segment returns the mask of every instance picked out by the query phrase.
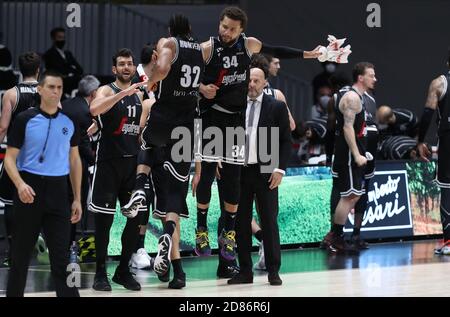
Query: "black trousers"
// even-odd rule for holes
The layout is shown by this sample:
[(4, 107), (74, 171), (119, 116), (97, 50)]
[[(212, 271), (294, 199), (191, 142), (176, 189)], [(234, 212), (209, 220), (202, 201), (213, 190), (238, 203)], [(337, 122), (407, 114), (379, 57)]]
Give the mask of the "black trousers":
[(261, 174), (259, 164), (253, 164), (242, 168), (241, 183), (241, 191), (236, 224), (237, 246), (240, 270), (244, 274), (251, 274), (252, 270), (251, 247), (252, 249), (252, 232), (251, 227), (253, 204), (255, 195), (258, 202), (260, 222), (263, 229), (263, 236), (265, 259), (266, 267), (269, 273), (274, 273), (279, 271), (281, 264), (281, 253), (279, 231), (277, 219), (278, 215), (278, 187), (270, 191), (268, 182), (270, 174)]
[(21, 173), (22, 179), (35, 190), (36, 195), (32, 204), (25, 204), (20, 201), (16, 192), (14, 199), (13, 228), (12, 227), (13, 237), (11, 251), (11, 267), (9, 272), (6, 296), (11, 297), (19, 297), (24, 295), (29, 263), (31, 255), (42, 227), (46, 239), (46, 243), (48, 247), (52, 276), (54, 280), (57, 296), (66, 297), (72, 297), (79, 296), (77, 288), (71, 288), (67, 284), (69, 257), (70, 220), (71, 212), (67, 197), (68, 197), (67, 176), (57, 177), (48, 177), (25, 173)]

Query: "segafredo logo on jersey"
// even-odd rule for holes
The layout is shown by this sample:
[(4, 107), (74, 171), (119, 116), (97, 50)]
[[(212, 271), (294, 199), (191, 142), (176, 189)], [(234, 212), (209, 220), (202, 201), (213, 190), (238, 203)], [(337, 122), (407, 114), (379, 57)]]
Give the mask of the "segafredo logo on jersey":
[(222, 83), (222, 84), (227, 85), (238, 83), (245, 82), (247, 78), (247, 72), (246, 72), (239, 74), (236, 71), (234, 74), (228, 75), (223, 76)]
[[(369, 186), (368, 195), (368, 202), (362, 225), (362, 231), (403, 229), (412, 228), (412, 222), (410, 210), (410, 200), (406, 170), (394, 170), (392, 171), (377, 171)], [(349, 219), (352, 224), (354, 219)]]
[(118, 128), (113, 133), (113, 135), (128, 134), (134, 135), (138, 135), (140, 131), (140, 126), (136, 124), (135, 124), (134, 120), (132, 123), (126, 123), (128, 119), (128, 117), (123, 117)]

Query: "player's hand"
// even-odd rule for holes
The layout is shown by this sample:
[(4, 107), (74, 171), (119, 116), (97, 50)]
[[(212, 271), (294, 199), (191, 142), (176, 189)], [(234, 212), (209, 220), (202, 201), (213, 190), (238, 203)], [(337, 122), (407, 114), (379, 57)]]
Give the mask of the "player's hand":
[(77, 200), (74, 200), (71, 207), (72, 212), (71, 216), (71, 220), (70, 218), (72, 224), (76, 224), (77, 223), (81, 220), (82, 212), (81, 202)]
[(216, 91), (220, 88), (213, 84), (210, 84), (206, 85), (200, 84), (200, 88), (199, 89), (203, 96), (207, 99), (213, 99), (216, 95)]
[(270, 189), (272, 190), (278, 187), (280, 184), (282, 180), (283, 176), (283, 174), (279, 172), (273, 172), (270, 177), (268, 182), (270, 183), (269, 188)]
[(320, 45), (311, 51), (304, 51), (303, 57), (306, 59), (318, 58), (318, 57), (322, 55), (322, 52), (320, 50), (323, 46)]
[(419, 156), (420, 160), (427, 162), (429, 162), (429, 158), (431, 154), (426, 143), (420, 143), (417, 145), (418, 153), (419, 151)]
[(144, 81), (142, 82), (136, 83), (131, 85), (131, 86), (124, 90), (123, 89), (123, 94), (124, 92), (125, 96), (130, 96), (134, 94), (140, 93), (141, 92), (139, 88), (140, 87), (146, 85), (147, 85), (148, 82)]
[(365, 156), (359, 155), (356, 157), (355, 158), (355, 162), (357, 165), (357, 166), (361, 167), (366, 165), (368, 160), (367, 159)]
[(87, 132), (86, 130), (88, 136), (91, 137), (98, 132), (99, 129), (98, 128), (97, 121), (96, 120), (92, 120), (92, 123), (87, 130)]
[(29, 185), (24, 182), (21, 184), (20, 184), (17, 190), (18, 190), (19, 199), (24, 203), (26, 204), (30, 204), (34, 202), (34, 198), (36, 195), (33, 189)]

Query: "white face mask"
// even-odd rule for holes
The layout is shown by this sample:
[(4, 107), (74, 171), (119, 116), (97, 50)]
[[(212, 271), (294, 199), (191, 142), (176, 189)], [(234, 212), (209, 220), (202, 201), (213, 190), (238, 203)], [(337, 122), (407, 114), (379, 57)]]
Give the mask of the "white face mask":
[(329, 73), (333, 73), (336, 69), (336, 65), (332, 64), (328, 64), (325, 66), (325, 70)]
[(327, 108), (328, 103), (331, 98), (330, 96), (326, 95), (325, 96), (321, 96), (319, 99), (319, 103), (322, 108), (325, 109)]

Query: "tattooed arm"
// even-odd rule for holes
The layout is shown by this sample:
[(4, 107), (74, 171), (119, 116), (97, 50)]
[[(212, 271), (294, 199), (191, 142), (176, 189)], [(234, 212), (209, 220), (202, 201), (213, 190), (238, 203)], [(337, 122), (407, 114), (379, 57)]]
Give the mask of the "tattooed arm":
[(367, 159), (359, 153), (359, 150), (357, 146), (355, 135), (354, 127), (353, 127), (356, 115), (357, 114), (362, 111), (362, 106), (361, 101), (358, 95), (353, 92), (348, 92), (342, 99), (339, 105), (339, 110), (343, 113), (344, 119), (344, 125), (343, 130), (345, 139), (347, 143), (355, 161), (358, 166), (362, 166), (367, 163)]

